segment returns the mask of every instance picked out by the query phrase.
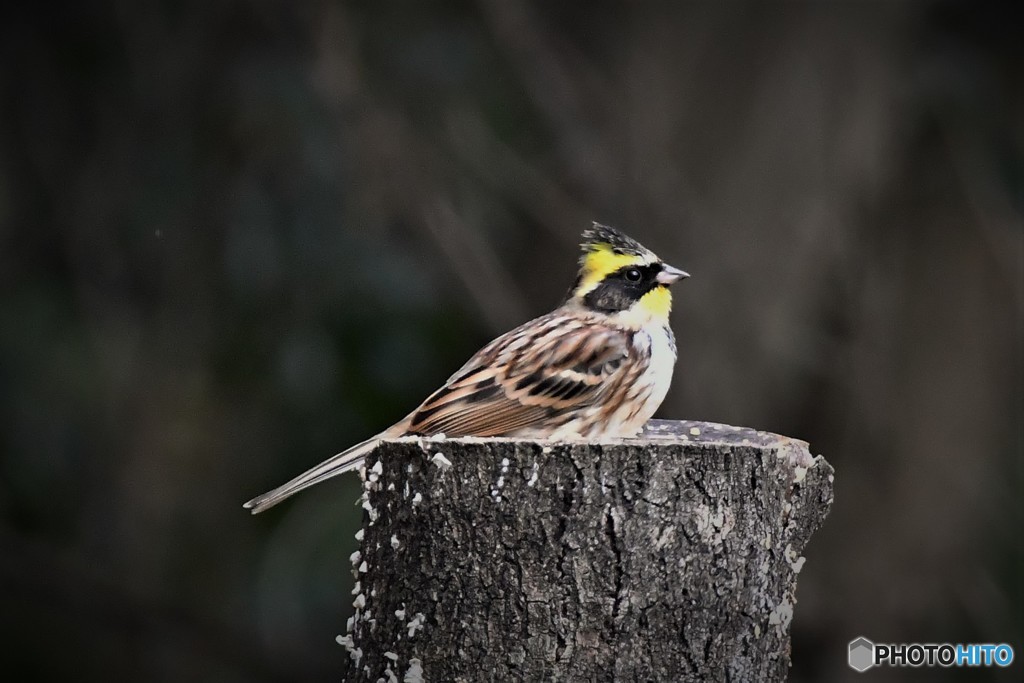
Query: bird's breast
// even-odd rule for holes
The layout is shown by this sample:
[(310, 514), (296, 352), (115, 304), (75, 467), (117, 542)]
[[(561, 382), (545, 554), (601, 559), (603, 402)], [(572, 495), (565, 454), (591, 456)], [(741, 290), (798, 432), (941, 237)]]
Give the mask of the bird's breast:
[(667, 326), (638, 330), (633, 337), (633, 360), (642, 362), (643, 369), (636, 374), (632, 380), (602, 412), (607, 417), (592, 427), (597, 436), (625, 437), (634, 436), (653, 415), (663, 401), (670, 386), (676, 357), (675, 341), (671, 331)]
[(647, 352), (649, 356), (648, 366), (638, 383), (648, 386), (649, 392), (644, 411), (647, 415), (644, 422), (651, 417), (663, 401), (671, 384), (676, 358), (676, 347), (673, 333), (668, 326), (662, 326), (649, 332), (645, 331), (636, 337), (646, 337)]

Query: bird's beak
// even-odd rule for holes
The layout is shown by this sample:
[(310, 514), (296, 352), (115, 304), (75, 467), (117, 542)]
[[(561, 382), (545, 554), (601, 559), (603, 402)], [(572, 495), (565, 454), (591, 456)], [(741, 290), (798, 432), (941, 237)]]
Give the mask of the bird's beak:
[(661, 271), (657, 273), (656, 278), (655, 278), (658, 283), (664, 285), (670, 285), (680, 280), (681, 279), (689, 277), (688, 273), (684, 271), (668, 265), (664, 264)]

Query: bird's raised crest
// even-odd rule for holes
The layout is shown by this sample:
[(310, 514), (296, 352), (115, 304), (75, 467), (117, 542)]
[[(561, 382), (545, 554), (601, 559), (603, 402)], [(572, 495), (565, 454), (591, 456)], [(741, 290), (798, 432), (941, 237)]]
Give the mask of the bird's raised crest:
[(581, 244), (583, 251), (582, 259), (586, 259), (588, 254), (597, 251), (609, 251), (616, 255), (629, 255), (646, 259), (653, 255), (648, 249), (632, 238), (613, 227), (594, 222), (591, 227), (585, 230), (582, 235), (583, 240)]

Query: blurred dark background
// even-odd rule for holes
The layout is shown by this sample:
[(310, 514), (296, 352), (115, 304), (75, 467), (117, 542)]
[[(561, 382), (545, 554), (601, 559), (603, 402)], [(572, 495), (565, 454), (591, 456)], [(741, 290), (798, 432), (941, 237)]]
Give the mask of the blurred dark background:
[(468, 2), (426, 3), (113, 0), (4, 9), (0, 37), (0, 655), (19, 681), (304, 681), (337, 679), (344, 650), (334, 642), (351, 610), (349, 557), (360, 520), (355, 476), (323, 485), (256, 519), (240, 503), (400, 418), (489, 338), (556, 305), (573, 278), (579, 233), (594, 219), (621, 227), (694, 276), (677, 288), (674, 318), (681, 354), (673, 390), (658, 416), (738, 423), (806, 439), (836, 467), (834, 512), (808, 548), (794, 624), (793, 681), (846, 680), (846, 643), (860, 634), (879, 642), (1011, 642), (1018, 654), (1012, 671), (873, 671), (873, 680), (1019, 680), (1024, 649), (1024, 464), (1024, 100), (1022, 24), (1012, 3), (882, 2), (743, 4)]

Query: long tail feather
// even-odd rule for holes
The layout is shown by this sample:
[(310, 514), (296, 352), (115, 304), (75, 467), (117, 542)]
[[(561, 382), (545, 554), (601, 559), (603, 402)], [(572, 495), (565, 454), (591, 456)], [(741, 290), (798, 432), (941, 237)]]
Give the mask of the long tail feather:
[(270, 508), (298, 492), (339, 474), (359, 468), (363, 463), (365, 458), (377, 445), (380, 439), (379, 435), (352, 447), (324, 461), (288, 482), (245, 503), (243, 507), (251, 510), (252, 514), (257, 514)]

